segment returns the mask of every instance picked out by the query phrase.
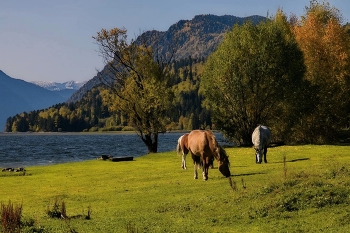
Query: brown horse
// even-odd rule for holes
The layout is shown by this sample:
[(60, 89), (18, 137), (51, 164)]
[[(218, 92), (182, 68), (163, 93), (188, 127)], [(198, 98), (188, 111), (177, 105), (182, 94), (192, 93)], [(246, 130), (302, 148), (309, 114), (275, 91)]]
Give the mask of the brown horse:
[(182, 166), (181, 164), (182, 169), (187, 169), (186, 164), (186, 155), (188, 154), (189, 150), (187, 148), (188, 136), (189, 134), (187, 133), (179, 137), (177, 147), (177, 154), (179, 155), (180, 151), (182, 154)]
[(187, 144), (185, 144), (186, 148), (191, 152), (192, 158), (194, 162), (194, 178), (196, 179), (198, 178), (197, 169), (198, 165), (202, 165), (203, 173), (202, 173), (204, 181), (208, 179), (208, 171), (210, 164), (214, 157), (218, 162), (218, 167), (220, 172), (226, 177), (230, 177), (231, 175), (229, 167), (229, 160), (225, 150), (219, 145), (216, 139), (214, 134), (210, 131), (202, 130), (194, 130), (189, 133), (187, 140)]
[[(177, 153), (177, 155), (179, 155), (181, 151), (182, 157), (181, 169), (187, 169), (186, 162), (186, 157), (189, 152), (188, 148), (188, 133), (185, 134), (179, 137), (176, 149)], [(212, 157), (209, 161), (209, 166), (210, 168), (214, 168), (214, 163), (213, 165), (214, 159), (214, 157)], [(202, 164), (203, 165), (201, 160), (197, 161), (196, 161), (199, 166), (202, 167)], [(194, 161), (196, 160), (194, 159), (193, 159)]]

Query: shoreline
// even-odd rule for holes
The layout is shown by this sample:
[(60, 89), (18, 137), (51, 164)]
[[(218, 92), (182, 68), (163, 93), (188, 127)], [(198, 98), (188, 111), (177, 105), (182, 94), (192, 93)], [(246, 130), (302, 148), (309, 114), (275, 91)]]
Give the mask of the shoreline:
[[(0, 132), (0, 136), (19, 136), (38, 135), (114, 135), (112, 134), (121, 135), (128, 135), (133, 134), (137, 135), (138, 134), (134, 131), (100, 131), (98, 132)], [(187, 133), (191, 131), (183, 130), (175, 130), (173, 131), (167, 131), (163, 133), (159, 133), (158, 135), (166, 134), (171, 133)]]

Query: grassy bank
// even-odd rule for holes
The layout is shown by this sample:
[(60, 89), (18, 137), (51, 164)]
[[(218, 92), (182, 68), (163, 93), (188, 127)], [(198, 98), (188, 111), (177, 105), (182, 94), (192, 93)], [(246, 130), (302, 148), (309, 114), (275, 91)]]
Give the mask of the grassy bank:
[[(28, 167), (25, 176), (6, 172), (0, 173), (0, 202), (6, 204), (10, 201), (15, 205), (22, 204), (22, 220), (35, 223), (31, 227), (44, 232), (225, 232), (347, 232), (350, 221), (350, 146), (307, 146), (287, 146), (270, 148), (267, 157), (269, 164), (255, 164), (254, 152), (252, 148), (231, 148), (225, 149), (230, 157), (232, 177), (238, 188), (237, 192), (232, 191), (227, 179), (222, 176), (216, 168), (209, 169), (209, 181), (194, 180), (192, 162), (187, 158), (188, 170), (181, 170), (181, 158), (177, 156), (175, 151), (171, 152), (146, 155), (129, 162), (114, 162), (97, 160), (46, 166)], [(49, 218), (46, 211), (52, 208), (55, 200), (65, 203), (67, 220)], [(92, 219), (84, 219), (90, 210)]]

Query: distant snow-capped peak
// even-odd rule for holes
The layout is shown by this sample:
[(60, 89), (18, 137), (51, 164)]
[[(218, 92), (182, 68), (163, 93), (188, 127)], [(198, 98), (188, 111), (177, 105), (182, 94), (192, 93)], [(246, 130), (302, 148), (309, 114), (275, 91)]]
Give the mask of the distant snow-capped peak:
[(53, 82), (43, 81), (32, 81), (31, 83), (44, 88), (51, 91), (60, 91), (68, 89), (71, 90), (77, 90), (81, 88), (86, 82), (87, 81), (82, 82), (70, 81), (62, 83)]

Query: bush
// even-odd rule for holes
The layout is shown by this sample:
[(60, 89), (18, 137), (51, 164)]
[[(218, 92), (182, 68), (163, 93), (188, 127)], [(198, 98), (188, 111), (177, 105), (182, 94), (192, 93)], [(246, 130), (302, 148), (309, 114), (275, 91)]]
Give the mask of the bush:
[(12, 233), (17, 232), (19, 233), (21, 228), (21, 219), (22, 209), (22, 205), (16, 206), (14, 207), (10, 200), (7, 206), (5, 204), (1, 204), (1, 224), (2, 232), (5, 233)]
[(129, 126), (124, 126), (126, 127), (123, 127), (122, 131), (134, 131), (134, 128)]
[(110, 127), (105, 127), (100, 129), (100, 131), (121, 131), (123, 127), (121, 126), (112, 126)]
[(56, 198), (54, 201), (54, 202), (51, 209), (50, 208), (48, 205), (47, 212), (48, 216), (52, 218), (61, 218), (62, 216), (62, 211), (66, 216), (66, 211), (64, 202), (62, 202), (61, 209), (64, 209), (62, 210), (64, 211), (60, 210), (60, 207), (58, 199)]
[(96, 132), (100, 129), (97, 127), (91, 127), (89, 130), (89, 132)]

